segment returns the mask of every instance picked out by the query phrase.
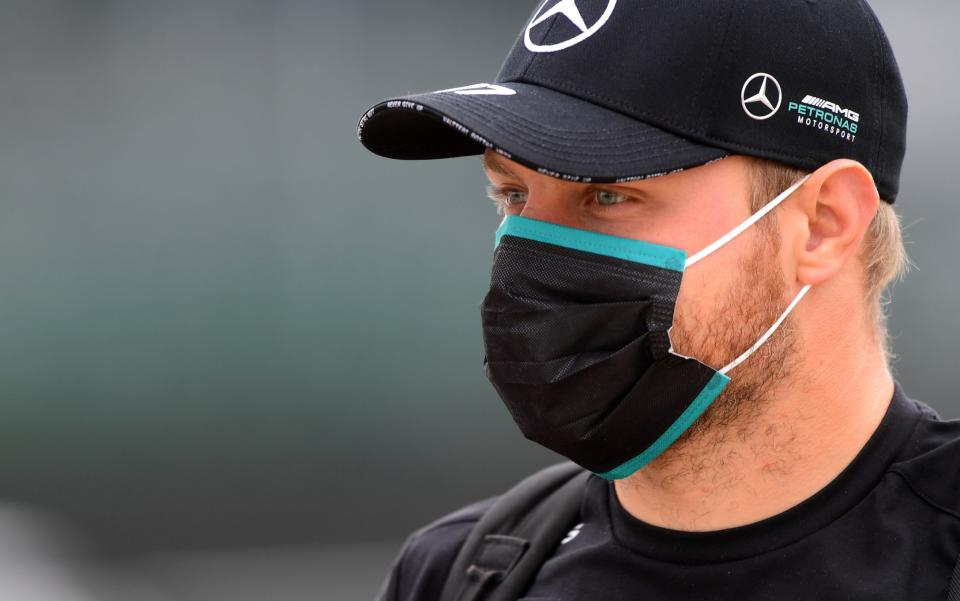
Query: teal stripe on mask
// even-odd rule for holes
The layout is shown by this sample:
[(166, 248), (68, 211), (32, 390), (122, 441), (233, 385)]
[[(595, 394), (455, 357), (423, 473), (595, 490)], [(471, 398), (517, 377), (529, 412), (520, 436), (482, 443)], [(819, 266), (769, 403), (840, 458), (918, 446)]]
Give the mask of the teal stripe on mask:
[(568, 227), (515, 215), (506, 218), (496, 232), (495, 247), (499, 245), (503, 236), (510, 235), (581, 251), (622, 259), (675, 271), (683, 272), (686, 259), (686, 251), (647, 242)]
[(685, 431), (690, 427), (693, 423), (721, 393), (730, 381), (729, 377), (717, 372), (688, 407), (658, 439), (640, 455), (605, 473), (599, 473), (595, 475), (608, 480), (614, 480), (626, 478), (642, 468), (668, 448)]

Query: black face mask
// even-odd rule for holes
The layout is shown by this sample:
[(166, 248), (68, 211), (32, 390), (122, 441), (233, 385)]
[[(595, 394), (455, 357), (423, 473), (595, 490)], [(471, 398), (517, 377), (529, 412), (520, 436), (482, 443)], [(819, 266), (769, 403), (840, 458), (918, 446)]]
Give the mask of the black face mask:
[(694, 264), (749, 227), (802, 184), (803, 179), (741, 225), (688, 261), (684, 250), (562, 226), (518, 216), (508, 216), (498, 229), (490, 289), (482, 303), (485, 372), (525, 436), (610, 481), (630, 476), (664, 451), (705, 411), (731, 380), (725, 373), (747, 358), (772, 334), (810, 287), (804, 287), (781, 317), (754, 346), (721, 371), (672, 351), (669, 333), (685, 267)]

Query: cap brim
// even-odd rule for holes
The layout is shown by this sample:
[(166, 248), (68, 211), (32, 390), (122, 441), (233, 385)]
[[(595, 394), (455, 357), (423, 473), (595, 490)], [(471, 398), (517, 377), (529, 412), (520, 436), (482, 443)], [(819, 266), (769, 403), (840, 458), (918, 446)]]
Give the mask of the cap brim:
[(607, 183), (644, 179), (702, 165), (730, 154), (727, 150), (700, 144), (602, 106), (538, 85), (511, 82), (494, 85), (485, 84), (396, 98), (378, 103), (364, 114), (358, 126), (359, 140), (372, 152), (389, 158), (410, 160), (446, 158), (482, 154), (488, 147), (521, 164), (553, 176), (576, 181)]

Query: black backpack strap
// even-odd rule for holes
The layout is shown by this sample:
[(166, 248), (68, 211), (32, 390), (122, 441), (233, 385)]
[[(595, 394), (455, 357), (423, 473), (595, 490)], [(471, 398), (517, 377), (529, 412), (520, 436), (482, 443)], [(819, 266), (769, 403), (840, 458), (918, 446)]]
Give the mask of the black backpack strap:
[(960, 559), (959, 557), (953, 571), (951, 582), (949, 586), (947, 601), (960, 601)]
[(565, 462), (544, 469), (524, 479), (500, 497), (474, 526), (456, 558), (446, 581), (440, 601), (516, 601), (532, 583), (540, 567), (578, 518), (583, 492), (590, 473), (572, 462)]

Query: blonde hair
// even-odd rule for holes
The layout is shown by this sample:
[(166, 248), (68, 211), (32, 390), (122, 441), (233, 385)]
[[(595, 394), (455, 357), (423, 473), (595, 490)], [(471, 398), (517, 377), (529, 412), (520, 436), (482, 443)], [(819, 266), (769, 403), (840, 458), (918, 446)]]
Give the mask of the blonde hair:
[[(857, 256), (864, 268), (863, 280), (865, 308), (874, 327), (874, 333), (884, 352), (888, 365), (895, 358), (888, 329), (888, 322), (886, 309), (889, 304), (889, 286), (903, 277), (911, 264), (904, 245), (900, 217), (889, 202), (881, 201), (864, 237)], [(751, 157), (747, 157), (750, 161), (753, 183), (751, 210), (755, 212), (787, 188), (804, 176), (808, 172), (773, 161)], [(772, 214), (762, 221), (770, 220), (767, 227), (774, 231), (776, 222)]]

